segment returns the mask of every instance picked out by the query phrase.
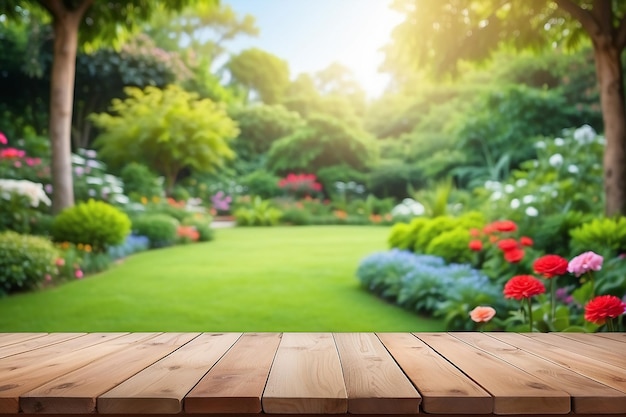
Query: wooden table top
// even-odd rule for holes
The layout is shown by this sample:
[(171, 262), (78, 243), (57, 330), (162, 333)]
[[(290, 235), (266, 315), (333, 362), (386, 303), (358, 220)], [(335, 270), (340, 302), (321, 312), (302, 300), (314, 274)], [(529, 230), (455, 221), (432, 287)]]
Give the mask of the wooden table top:
[(0, 414), (89, 414), (160, 415), (173, 414), (248, 415), (261, 413), (291, 415), (353, 414), (372, 415), (384, 414), (407, 415), (422, 413), (449, 415), (541, 415), (570, 414), (626, 416), (626, 333), (460, 333), (55, 333), (0, 333)]

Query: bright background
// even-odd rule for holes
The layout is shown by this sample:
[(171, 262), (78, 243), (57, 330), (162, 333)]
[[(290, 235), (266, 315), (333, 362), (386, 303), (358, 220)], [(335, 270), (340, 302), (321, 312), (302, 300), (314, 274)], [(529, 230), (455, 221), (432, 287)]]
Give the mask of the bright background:
[(313, 73), (324, 69), (334, 62), (339, 62), (352, 70), (357, 80), (366, 91), (370, 97), (375, 97), (382, 92), (388, 80), (386, 75), (378, 73), (378, 69), (384, 58), (380, 48), (387, 43), (391, 32), (400, 20), (400, 15), (389, 9), (390, 0), (223, 0), (225, 4), (229, 4), (239, 15), (252, 14), (261, 32), (258, 37), (242, 37), (228, 45), (235, 52), (254, 47), (264, 50), (275, 55), (289, 63), (292, 79), (302, 72)]

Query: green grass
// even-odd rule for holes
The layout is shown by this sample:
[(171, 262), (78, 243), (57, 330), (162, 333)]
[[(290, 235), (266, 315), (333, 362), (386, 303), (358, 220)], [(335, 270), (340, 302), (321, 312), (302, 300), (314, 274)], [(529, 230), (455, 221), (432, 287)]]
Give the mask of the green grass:
[(385, 244), (389, 229), (384, 227), (325, 226), (321, 227), (290, 227), (217, 229), (215, 241), (146, 252), (134, 255), (104, 273), (64, 284), (54, 288), (0, 299), (0, 332), (121, 331), (439, 331), (444, 329), (440, 321), (420, 317), (383, 301), (361, 288), (355, 276), (356, 269), (361, 259), (374, 251), (386, 249)]

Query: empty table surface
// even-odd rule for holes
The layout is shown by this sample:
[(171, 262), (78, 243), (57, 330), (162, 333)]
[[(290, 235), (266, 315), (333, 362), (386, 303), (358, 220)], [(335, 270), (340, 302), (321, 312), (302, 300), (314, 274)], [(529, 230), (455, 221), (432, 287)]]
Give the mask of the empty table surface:
[(32, 415), (37, 414), (75, 415), (100, 414), (135, 415), (200, 414), (209, 415), (298, 414), (317, 415), (327, 414), (392, 415), (434, 414), (452, 416), (465, 415), (544, 415), (566, 414), (626, 416), (626, 333), (489, 333), (467, 332), (439, 333), (234, 333), (0, 333), (0, 414)]

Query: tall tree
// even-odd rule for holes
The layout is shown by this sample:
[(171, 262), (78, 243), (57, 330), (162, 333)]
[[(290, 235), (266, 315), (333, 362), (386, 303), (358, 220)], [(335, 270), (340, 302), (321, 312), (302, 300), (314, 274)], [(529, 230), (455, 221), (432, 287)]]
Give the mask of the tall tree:
[[(38, 15), (43, 10), (51, 21), (54, 35), (54, 55), (51, 73), (51, 85), (49, 131), (52, 154), (53, 197), (52, 201), (53, 211), (57, 212), (74, 204), (74, 198), (71, 165), (71, 127), (77, 50), (79, 46), (79, 32), (81, 37), (80, 42), (94, 46), (100, 43), (110, 43), (119, 38), (120, 30), (129, 31), (137, 27), (139, 23), (147, 20), (155, 11), (166, 10), (179, 10), (191, 0), (152, 1), (148, 0), (123, 0), (115, 1), (75, 0), (4, 0), (0, 5), (0, 14), (16, 19), (27, 20), (33, 15), (32, 10)], [(210, 1), (215, 5), (215, 0)]]
[(257, 93), (260, 100), (266, 104), (276, 104), (280, 102), (289, 84), (289, 67), (287, 62), (265, 51), (255, 48), (247, 49), (232, 57), (227, 66), (232, 76), (234, 82), (241, 85), (249, 91), (253, 91)]
[(504, 45), (509, 45), (519, 50), (526, 48), (549, 48), (559, 44), (570, 48), (580, 46), (587, 38), (593, 47), (606, 142), (603, 164), (604, 168), (605, 212), (607, 216), (626, 214), (626, 111), (621, 56), (626, 46), (626, 2), (605, 0), (536, 0), (532, 1), (480, 0), (469, 2), (454, 0), (431, 1), (427, 0), (394, 0), (393, 7), (405, 15), (406, 19), (395, 28), (392, 42), (387, 48), (384, 68), (401, 79), (409, 75), (407, 69), (413, 70), (430, 65), (436, 72), (453, 71), (460, 60), (481, 60), (489, 57), (492, 52)]

